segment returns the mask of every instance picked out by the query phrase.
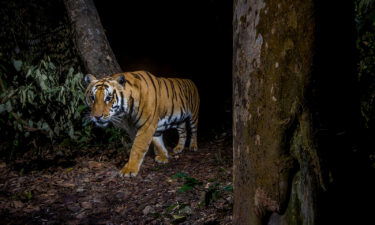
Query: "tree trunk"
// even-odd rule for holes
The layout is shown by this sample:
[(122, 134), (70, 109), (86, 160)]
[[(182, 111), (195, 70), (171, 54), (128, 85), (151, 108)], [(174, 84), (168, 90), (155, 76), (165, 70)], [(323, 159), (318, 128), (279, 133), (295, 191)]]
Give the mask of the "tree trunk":
[(314, 5), (312, 0), (236, 0), (234, 4), (233, 33), (233, 110), (234, 186), (234, 224), (246, 225), (269, 224), (315, 224), (317, 216), (316, 195), (323, 186), (319, 156), (316, 150), (309, 102), (306, 101), (312, 76), (313, 48), (315, 33)]
[(65, 5), (69, 18), (73, 25), (75, 32), (75, 43), (86, 70), (88, 73), (93, 74), (98, 77), (102, 77), (111, 74), (121, 72), (121, 69), (108, 42), (97, 11), (95, 6), (93, 0), (64, 0)]

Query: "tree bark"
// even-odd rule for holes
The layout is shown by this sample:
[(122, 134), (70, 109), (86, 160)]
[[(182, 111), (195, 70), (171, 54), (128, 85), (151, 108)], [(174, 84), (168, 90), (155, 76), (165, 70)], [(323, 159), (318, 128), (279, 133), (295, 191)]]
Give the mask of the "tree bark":
[(75, 43), (86, 70), (89, 73), (99, 77), (115, 73), (121, 72), (121, 69), (109, 44), (107, 39), (95, 6), (93, 0), (64, 0), (65, 5), (69, 18), (73, 25), (75, 32)]
[(316, 205), (316, 194), (323, 186), (319, 156), (315, 147), (314, 128), (311, 121), (311, 114), (307, 97), (312, 76), (313, 50), (315, 31), (314, 7), (313, 0), (236, 0), (234, 4), (233, 33), (233, 128), (234, 174), (234, 224), (246, 225), (267, 224), (315, 224), (318, 213)]

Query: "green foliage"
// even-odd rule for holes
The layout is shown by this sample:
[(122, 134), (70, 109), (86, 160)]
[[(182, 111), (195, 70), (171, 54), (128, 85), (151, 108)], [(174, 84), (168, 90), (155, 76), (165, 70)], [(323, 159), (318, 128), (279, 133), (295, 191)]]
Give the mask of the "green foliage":
[(185, 173), (179, 172), (172, 176), (173, 179), (180, 179), (184, 180), (184, 184), (177, 190), (181, 193), (186, 192), (191, 190), (196, 186), (204, 184), (200, 181), (194, 178), (189, 176), (189, 175)]
[(27, 202), (33, 199), (33, 193), (30, 191), (25, 191), (17, 193), (11, 197), (12, 199), (17, 200), (21, 200), (23, 202)]
[(188, 174), (181, 172), (179, 172), (172, 176), (173, 179), (182, 179), (188, 177)]
[(63, 138), (89, 140), (91, 134), (89, 126), (82, 129), (82, 121), (78, 111), (85, 110), (80, 96), (82, 96), (80, 82), (82, 75), (71, 69), (80, 67), (77, 53), (73, 47), (73, 32), (64, 11), (63, 1), (18, 0), (12, 1), (0, 2), (0, 38), (1, 42), (0, 49), (0, 130), (2, 134), (1, 149), (9, 150), (29, 146), (39, 148), (40, 144), (60, 142)]
[(6, 71), (1, 71), (0, 78), (3, 87), (0, 96), (0, 113), (1, 117), (0, 121), (1, 125), (0, 130), (6, 136), (11, 136), (15, 135), (17, 141), (16, 145), (22, 144), (19, 142), (31, 141), (35, 142), (40, 136), (44, 136), (43, 141), (47, 139), (53, 143), (62, 138), (68, 137), (76, 141), (78, 137), (84, 137), (87, 141), (90, 131), (82, 129), (82, 112), (87, 108), (84, 104), (84, 88), (81, 84), (83, 76), (81, 73), (76, 73), (72, 67), (65, 74), (61, 71), (47, 58), (35, 66), (28, 65), (19, 60), (12, 60), (15, 71), (12, 75), (6, 74)]
[(356, 3), (357, 11), (364, 12), (365, 12), (373, 5), (375, 1), (373, 0), (357, 0), (357, 5)]
[(1, 147), (6, 150), (13, 149), (21, 149), (25, 147), (39, 148), (48, 144), (59, 145), (63, 147), (80, 146), (95, 146), (122, 147), (125, 145), (128, 149), (130, 141), (127, 135), (121, 130), (112, 127), (104, 129), (94, 129), (94, 127), (85, 114), (88, 114), (89, 109), (84, 103), (84, 93), (85, 87), (82, 86), (83, 75), (72, 68), (64, 72), (48, 58), (42, 61), (37, 65), (30, 65), (26, 62), (15, 60), (8, 64), (4, 63), (5, 67), (0, 70), (0, 131), (7, 143)]
[(83, 100), (84, 88), (81, 84), (82, 74), (78, 72), (82, 66), (74, 46), (74, 33), (66, 14), (63, 0), (50, 1), (42, 0), (18, 0), (0, 2), (0, 38), (1, 42), (0, 49), (0, 131), (2, 135), (0, 142), (0, 152), (2, 156), (6, 155), (12, 158), (13, 153), (29, 150), (29, 148), (36, 149), (35, 153), (41, 153), (45, 146), (51, 144), (66, 148), (75, 147), (88, 147), (92, 146), (109, 147), (129, 146), (130, 141), (124, 131), (111, 127), (104, 129), (95, 128), (85, 117), (89, 110), (84, 104)]
[(205, 193), (204, 200), (204, 204), (206, 207), (209, 206), (210, 203), (215, 201), (220, 198), (223, 197), (225, 191), (226, 192), (233, 192), (233, 186), (231, 185), (220, 185), (220, 183), (216, 182), (215, 181), (212, 185), (211, 183)]
[(356, 0), (356, 10), (355, 19), (357, 30), (357, 42), (356, 44), (358, 52), (358, 77), (360, 89), (361, 107), (361, 112), (363, 120), (363, 125), (367, 128), (371, 127), (375, 127), (375, 4), (375, 0)]
[(0, 49), (6, 59), (17, 58), (35, 65), (47, 56), (54, 62), (66, 69), (70, 67), (79, 68), (79, 59), (74, 49), (73, 36), (73, 30), (72, 30), (64, 9), (64, 4), (62, 0), (47, 1), (45, 0), (19, 0), (15, 1), (0, 1), (0, 38), (1, 42)]
[(193, 213), (192, 210), (189, 205), (176, 202), (176, 203), (169, 206), (165, 209), (164, 216), (170, 218), (173, 224), (178, 224), (186, 220), (189, 215)]

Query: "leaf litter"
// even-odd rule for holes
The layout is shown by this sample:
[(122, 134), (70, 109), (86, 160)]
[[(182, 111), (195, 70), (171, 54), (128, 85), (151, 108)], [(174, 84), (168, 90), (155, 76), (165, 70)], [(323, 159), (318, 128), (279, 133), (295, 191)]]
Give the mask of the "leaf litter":
[[(233, 200), (231, 147), (229, 141), (216, 141), (202, 146), (198, 152), (192, 152), (187, 150), (178, 155), (172, 156), (170, 162), (165, 165), (157, 164), (153, 159), (154, 155), (150, 153), (146, 156), (138, 176), (134, 178), (120, 178), (117, 173), (127, 158), (122, 153), (115, 150), (109, 150), (104, 153), (96, 154), (83, 154), (66, 159), (66, 163), (54, 164), (52, 159), (47, 165), (27, 166), (32, 163), (30, 159), (20, 160), (13, 164), (0, 161), (0, 212), (1, 224), (151, 224), (231, 224)], [(217, 152), (220, 148), (220, 160), (218, 161)], [(36, 161), (40, 164), (45, 161)]]

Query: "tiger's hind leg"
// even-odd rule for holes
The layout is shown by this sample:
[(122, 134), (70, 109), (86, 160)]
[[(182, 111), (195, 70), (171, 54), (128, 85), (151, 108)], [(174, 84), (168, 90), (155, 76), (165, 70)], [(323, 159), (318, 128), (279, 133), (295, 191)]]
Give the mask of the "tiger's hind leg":
[(165, 146), (164, 145), (163, 139), (163, 135), (159, 135), (161, 136), (154, 136), (152, 139), (152, 141), (154, 145), (155, 157), (155, 161), (159, 163), (168, 163), (168, 152)]
[(177, 154), (178, 153), (182, 152), (184, 150), (186, 142), (187, 134), (186, 126), (186, 122), (182, 122), (184, 123), (179, 124), (177, 128), (178, 134), (179, 136), (179, 140), (177, 145), (173, 150), (173, 152)]
[(193, 151), (197, 151), (198, 150), (197, 139), (197, 132), (198, 124), (198, 120), (197, 116), (196, 118), (192, 117), (194, 118), (190, 118), (189, 122), (191, 138), (190, 139), (189, 149)]

